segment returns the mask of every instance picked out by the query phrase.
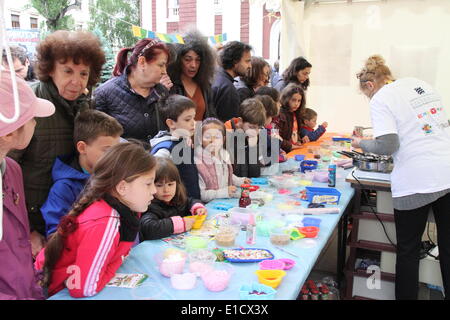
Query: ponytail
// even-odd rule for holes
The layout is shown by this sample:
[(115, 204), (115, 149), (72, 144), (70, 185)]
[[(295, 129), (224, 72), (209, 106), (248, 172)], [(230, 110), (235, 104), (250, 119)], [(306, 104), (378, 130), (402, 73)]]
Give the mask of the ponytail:
[(116, 65), (115, 66), (113, 71), (113, 75), (116, 76), (120, 76), (123, 72), (125, 68), (128, 64), (128, 54), (129, 52), (134, 50), (134, 48), (122, 48), (117, 55)]

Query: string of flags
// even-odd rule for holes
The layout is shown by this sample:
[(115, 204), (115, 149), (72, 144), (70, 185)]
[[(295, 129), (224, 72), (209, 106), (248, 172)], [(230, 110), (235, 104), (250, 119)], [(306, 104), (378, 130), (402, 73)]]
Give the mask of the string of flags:
[[(184, 40), (182, 36), (178, 34), (169, 34), (159, 33), (147, 30), (142, 28), (138, 26), (132, 25), (132, 32), (135, 37), (143, 38), (158, 39), (164, 42), (169, 43), (174, 43), (185, 44)], [(215, 36), (206, 37), (212, 44), (221, 43), (227, 40), (227, 35), (225, 32), (224, 34), (214, 35)]]

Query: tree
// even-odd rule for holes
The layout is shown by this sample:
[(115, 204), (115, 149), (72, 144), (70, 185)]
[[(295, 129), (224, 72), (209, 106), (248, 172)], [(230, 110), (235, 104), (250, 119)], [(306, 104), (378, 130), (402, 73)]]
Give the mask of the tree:
[(112, 77), (112, 73), (115, 65), (115, 57), (113, 53), (113, 51), (110, 45), (110, 44), (104, 36), (103, 36), (101, 31), (95, 28), (92, 32), (99, 38), (102, 45), (102, 47), (105, 53), (106, 63), (104, 64), (101, 72), (100, 83), (104, 83)]
[(73, 18), (67, 15), (68, 11), (75, 9), (81, 9), (81, 0), (31, 0), (31, 6), (37, 10), (42, 17), (46, 18), (46, 24), (49, 31), (51, 32), (62, 29), (66, 29), (68, 30), (73, 29)]
[(138, 38), (134, 37), (132, 31), (132, 25), (140, 25), (140, 9), (139, 0), (90, 0), (89, 10), (91, 19), (90, 17), (89, 30), (99, 29), (103, 35), (112, 46), (116, 48), (130, 47), (134, 45)]

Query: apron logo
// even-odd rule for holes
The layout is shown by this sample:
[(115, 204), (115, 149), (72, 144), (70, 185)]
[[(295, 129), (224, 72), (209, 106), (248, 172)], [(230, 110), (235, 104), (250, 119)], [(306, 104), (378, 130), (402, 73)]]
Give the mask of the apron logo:
[(430, 134), (434, 131), (432, 131), (432, 126), (428, 124), (427, 124), (423, 126), (422, 129), (426, 134)]
[(426, 92), (420, 87), (413, 89), (420, 95), (424, 94)]

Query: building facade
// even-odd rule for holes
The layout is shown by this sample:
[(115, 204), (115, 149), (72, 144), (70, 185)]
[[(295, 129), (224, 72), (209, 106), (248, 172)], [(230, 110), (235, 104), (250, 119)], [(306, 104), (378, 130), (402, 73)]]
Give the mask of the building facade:
[(141, 28), (162, 33), (182, 33), (193, 28), (197, 29), (206, 36), (211, 36), (226, 33), (228, 41), (237, 40), (251, 44), (254, 49), (254, 54), (262, 57), (272, 62), (276, 61), (279, 57), (280, 19), (279, 1), (243, 0), (141, 0)]

